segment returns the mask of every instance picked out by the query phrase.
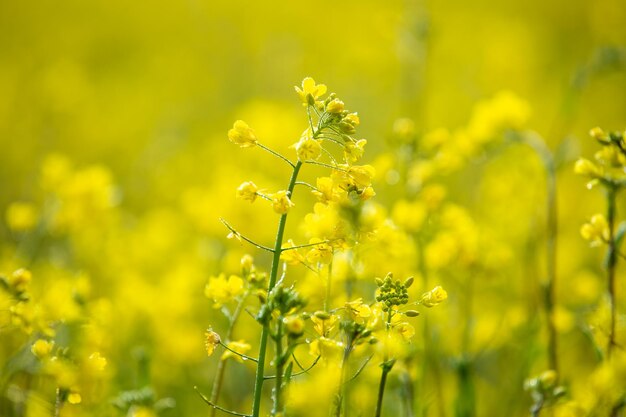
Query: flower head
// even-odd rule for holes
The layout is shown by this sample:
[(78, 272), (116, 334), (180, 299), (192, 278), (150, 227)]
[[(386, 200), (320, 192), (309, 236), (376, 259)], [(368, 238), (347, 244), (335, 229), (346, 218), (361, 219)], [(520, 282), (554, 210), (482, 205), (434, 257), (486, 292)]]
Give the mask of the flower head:
[(38, 339), (31, 347), (31, 351), (36, 358), (42, 359), (50, 355), (54, 346), (54, 341), (51, 341), (42, 339)]
[(423, 294), (421, 298), (420, 303), (426, 307), (432, 307), (437, 305), (441, 303), (447, 299), (447, 293), (441, 286), (437, 286), (428, 292)]
[(310, 129), (307, 129), (299, 141), (292, 146), (296, 149), (297, 156), (300, 161), (313, 160), (318, 159), (322, 151), (321, 140), (313, 139)]
[(287, 214), (291, 207), (296, 206), (290, 199), (288, 195), (288, 191), (282, 190), (270, 195), (270, 197), (272, 200), (272, 206), (275, 212), (279, 214)]
[(248, 124), (241, 120), (237, 120), (234, 124), (233, 128), (229, 130), (228, 135), (229, 140), (234, 143), (238, 145), (242, 148), (246, 148), (255, 146), (257, 142), (257, 139), (253, 129), (248, 126)]
[(313, 104), (320, 97), (326, 93), (327, 89), (326, 85), (322, 84), (316, 84), (313, 78), (307, 77), (302, 81), (301, 88), (295, 87), (297, 93), (301, 99), (304, 105)]
[(255, 201), (257, 197), (258, 187), (251, 181), (246, 181), (240, 185), (237, 189), (237, 197), (238, 197), (246, 201), (250, 201), (251, 203)]
[(210, 328), (205, 332), (205, 346), (207, 353), (208, 356), (211, 356), (214, 352), (216, 347), (221, 343), (221, 339), (219, 335)]

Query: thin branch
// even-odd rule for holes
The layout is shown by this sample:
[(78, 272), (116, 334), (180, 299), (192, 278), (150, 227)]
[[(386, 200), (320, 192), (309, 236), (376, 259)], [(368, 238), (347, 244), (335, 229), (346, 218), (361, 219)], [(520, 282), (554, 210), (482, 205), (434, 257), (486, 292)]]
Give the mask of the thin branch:
[(226, 349), (231, 352), (239, 356), (245, 360), (249, 360), (253, 362), (258, 363), (258, 359), (253, 358), (246, 355), (238, 352), (232, 349), (225, 344), (220, 340), (220, 345), (221, 345)]
[(335, 170), (346, 172), (348, 172), (348, 171), (338, 166), (333, 166), (333, 165), (320, 162), (311, 160), (308, 160), (304, 162), (308, 164), (316, 165), (328, 168)]
[(260, 249), (273, 253), (274, 251), (273, 249), (266, 246), (261, 245), (253, 241), (240, 233), (233, 228), (225, 219), (221, 218), (220, 217), (220, 221), (237, 237), (242, 239), (243, 240)]
[(297, 181), (296, 184), (297, 185), (303, 185), (310, 188), (311, 189), (315, 191), (318, 191), (318, 189), (314, 186), (306, 182), (301, 181)]
[(321, 245), (330, 243), (341, 239), (337, 238), (335, 239), (334, 239), (312, 243), (300, 245), (292, 246), (281, 249), (281, 252), (285, 252), (285, 251), (303, 248)]
[(194, 386), (194, 390), (196, 391), (203, 401), (213, 408), (224, 412), (233, 415), (243, 417), (251, 417), (251, 414), (246, 414), (232, 411), (219, 406), (211, 402), (205, 395), (200, 392), (197, 386)]
[[(321, 355), (317, 355), (319, 356), (314, 360), (310, 366), (305, 369), (299, 364), (294, 354), (293, 356), (294, 360), (302, 369), (302, 371), (297, 372), (293, 374), (292, 373), (292, 377), (298, 376), (306, 373), (314, 367), (319, 361), (321, 357)], [(264, 379), (274, 379), (276, 378), (275, 374), (270, 376), (264, 376)]]
[(373, 357), (373, 355), (370, 355), (365, 361), (357, 371), (351, 378), (344, 382), (344, 384), (346, 384), (352, 381), (357, 378), (364, 369), (369, 362)]
[(288, 159), (277, 152), (258, 142), (256, 142), (256, 145), (262, 149), (284, 161), (289, 164), (292, 168), (295, 168), (295, 165)]

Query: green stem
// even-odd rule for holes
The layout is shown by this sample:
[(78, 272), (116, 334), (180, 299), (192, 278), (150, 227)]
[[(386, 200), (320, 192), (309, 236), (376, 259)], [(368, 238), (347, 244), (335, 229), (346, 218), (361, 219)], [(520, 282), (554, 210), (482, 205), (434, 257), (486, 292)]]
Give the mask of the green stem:
[(607, 348), (607, 357), (610, 358), (613, 346), (615, 346), (616, 330), (616, 311), (615, 288), (615, 278), (617, 259), (617, 254), (615, 236), (616, 200), (616, 190), (613, 186), (607, 189), (607, 220), (609, 231), (609, 237), (607, 259), (608, 290), (610, 314), (611, 318), (610, 323), (609, 338)]
[(341, 372), (339, 385), (336, 397), (334, 417), (340, 417), (342, 411), (344, 400), (346, 393), (346, 381), (348, 369), (348, 360), (353, 348), (353, 340), (351, 335), (350, 335), (343, 352), (342, 361), (340, 365)]
[[(385, 352), (384, 361), (381, 365), (382, 370), (381, 379), (379, 385), (376, 410), (375, 417), (380, 417), (382, 412), (383, 396), (388, 374), (391, 370), (393, 366), (393, 362), (389, 361), (387, 353)], [(386, 330), (387, 336), (389, 335), (391, 319), (392, 319), (392, 309), (390, 308), (388, 312), (387, 320), (386, 325)]]
[(383, 399), (384, 391), (388, 374), (390, 370), (385, 367), (383, 367), (380, 381), (379, 386), (377, 402), (375, 417), (381, 417)]
[(274, 403), (273, 405), (272, 416), (275, 416), (282, 412), (283, 407), (282, 394), (284, 370), (284, 365), (285, 361), (283, 357), (282, 332), (283, 328), (282, 317), (281, 315), (278, 320), (277, 329), (275, 340), (276, 350), (276, 373), (274, 393)]
[[(262, 330), (255, 381), (252, 417), (259, 417), (260, 413), (261, 400), (264, 377), (264, 371), (267, 346), (267, 341), (269, 334), (269, 324), (265, 323)], [(279, 268), (281, 251), (286, 223), (287, 217), (287, 213), (280, 216), (275, 242), (272, 263), (268, 286), (268, 293), (273, 289), (276, 283)], [(302, 161), (298, 161), (295, 165), (292, 173), (288, 188), (290, 198), (293, 198), (293, 192), (299, 171), (302, 165)]]
[(524, 142), (532, 148), (542, 161), (546, 174), (546, 279), (542, 286), (548, 335), (548, 359), (549, 367), (559, 373), (558, 358), (558, 343), (556, 326), (554, 322), (555, 290), (555, 286), (557, 271), (556, 263), (557, 239), (558, 228), (557, 213), (556, 169), (551, 151), (546, 145), (544, 140), (537, 134), (533, 132), (528, 132), (523, 137)]
[[(225, 372), (226, 362), (225, 360), (219, 360), (217, 369), (211, 394), (210, 401), (215, 404), (219, 403), (219, 398)], [(247, 292), (240, 299), (235, 310), (230, 318), (229, 325), (226, 335), (226, 339), (227, 341), (231, 340), (235, 324), (243, 308), (243, 302), (247, 295)], [(215, 417), (217, 409), (213, 406), (210, 410), (210, 416)]]

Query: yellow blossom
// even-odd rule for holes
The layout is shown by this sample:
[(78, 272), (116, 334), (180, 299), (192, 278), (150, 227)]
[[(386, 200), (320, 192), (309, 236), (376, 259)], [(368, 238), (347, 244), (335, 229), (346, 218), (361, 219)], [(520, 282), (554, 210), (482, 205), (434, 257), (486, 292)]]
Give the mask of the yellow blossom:
[(344, 303), (347, 310), (354, 320), (360, 320), (361, 322), (365, 319), (369, 319), (372, 315), (372, 311), (370, 307), (366, 304), (364, 304), (362, 298), (359, 298), (353, 301)]
[(32, 279), (32, 273), (28, 270), (21, 268), (12, 273), (8, 278), (9, 284), (13, 287), (15, 291), (20, 292), (26, 291)]
[(328, 264), (332, 261), (333, 255), (333, 248), (327, 243), (321, 243), (323, 241), (317, 238), (312, 238), (309, 243), (319, 243), (312, 247), (308, 252), (306, 256), (307, 261), (313, 264), (321, 263), (324, 264)]
[(239, 355), (233, 352), (234, 351), (243, 355), (244, 355), (251, 350), (251, 346), (243, 340), (237, 341), (231, 341), (227, 343), (227, 347), (232, 350), (225, 349), (220, 359), (222, 360), (226, 360), (230, 358), (234, 359), (239, 362), (243, 364), (243, 358)]
[(605, 217), (601, 214), (596, 214), (591, 217), (589, 222), (582, 225), (580, 232), (583, 238), (590, 241), (592, 246), (597, 246), (603, 243), (607, 243), (610, 238), (610, 233), (607, 221)]
[(326, 313), (323, 315), (317, 313), (310, 317), (314, 325), (314, 329), (319, 336), (324, 336), (334, 329), (335, 326), (339, 319), (337, 315), (327, 315)]
[(219, 308), (221, 305), (234, 300), (238, 296), (244, 292), (244, 280), (238, 276), (231, 274), (227, 280), (224, 274), (220, 274), (220, 275), (209, 278), (209, 281), (205, 288), (205, 295), (213, 300), (215, 304), (214, 307)]
[(35, 357), (39, 359), (43, 359), (49, 356), (54, 346), (54, 341), (51, 341), (42, 339), (38, 339), (31, 347), (31, 351)]
[(345, 107), (344, 102), (338, 99), (333, 99), (328, 103), (326, 107), (326, 111), (329, 113), (340, 113), (344, 111)]
[(233, 128), (229, 130), (228, 135), (229, 140), (234, 143), (238, 145), (242, 148), (246, 148), (255, 146), (257, 142), (256, 136), (254, 132), (248, 125), (248, 124), (241, 120), (237, 120), (234, 124)]
[(279, 214), (285, 214), (295, 205), (290, 199), (288, 195), (288, 191), (282, 190), (270, 195), (270, 197), (272, 200), (272, 206), (275, 212)]
[(353, 127), (358, 127), (360, 124), (360, 119), (357, 113), (355, 111), (354, 113), (350, 113), (345, 116), (342, 121), (350, 123)]
[(368, 141), (364, 139), (360, 139), (355, 142), (349, 141), (345, 144), (344, 149), (344, 158), (347, 163), (354, 163), (361, 159), (364, 153), (364, 148), (367, 142)]
[(307, 130), (302, 136), (300, 140), (292, 146), (296, 149), (297, 156), (300, 161), (315, 160), (321, 155), (322, 149), (321, 144), (321, 140), (313, 139), (310, 133), (310, 130)]
[(602, 128), (598, 127), (593, 127), (595, 128), (590, 129), (589, 134), (591, 137), (599, 141), (600, 142), (605, 143), (609, 142), (609, 138)]
[(432, 307), (437, 305), (441, 303), (447, 299), (447, 293), (441, 286), (437, 286), (430, 291), (422, 295), (420, 303), (426, 307)]
[(326, 93), (327, 89), (326, 85), (322, 84), (317, 85), (312, 77), (307, 77), (302, 81), (301, 88), (295, 87), (297, 93), (305, 105), (309, 104), (313, 104), (313, 102)]
[(82, 401), (82, 397), (80, 393), (75, 390), (71, 390), (68, 395), (67, 398), (68, 403), (73, 404), (73, 405), (80, 404)]
[(330, 177), (318, 177), (316, 180), (316, 189), (312, 192), (321, 203), (327, 203), (331, 201), (337, 201), (338, 195), (333, 179)]
[(325, 359), (329, 360), (338, 359), (340, 355), (343, 351), (344, 347), (342, 343), (325, 337), (321, 337), (317, 339), (310, 343), (309, 348), (309, 353), (313, 356), (321, 356)]
[(402, 322), (395, 324), (393, 328), (398, 334), (402, 336), (403, 339), (407, 341), (411, 339), (415, 334), (415, 329), (412, 325), (407, 322)]
[(205, 345), (206, 351), (208, 356), (211, 356), (214, 352), (216, 347), (220, 344), (221, 340), (220, 336), (210, 328), (205, 332)]
[(99, 352), (94, 352), (88, 358), (91, 369), (96, 372), (103, 372), (107, 365), (107, 359), (102, 356)]
[(296, 249), (284, 250), (295, 247), (295, 245), (292, 239), (289, 239), (282, 247), (283, 251), (281, 251), (281, 259), (285, 262), (290, 265), (297, 265), (305, 263), (305, 259), (303, 255)]
[(283, 323), (288, 333), (292, 336), (300, 336), (304, 332), (304, 328), (305, 324), (303, 319), (297, 315), (291, 315), (284, 318)]
[(256, 200), (258, 188), (252, 181), (248, 181), (241, 184), (237, 189), (237, 197), (242, 199), (246, 201), (254, 202)]

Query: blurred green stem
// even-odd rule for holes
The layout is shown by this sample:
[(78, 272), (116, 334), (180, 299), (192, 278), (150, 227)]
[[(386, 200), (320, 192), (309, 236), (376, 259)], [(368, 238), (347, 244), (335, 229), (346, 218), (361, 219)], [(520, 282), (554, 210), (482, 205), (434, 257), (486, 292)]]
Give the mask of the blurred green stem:
[(558, 214), (557, 205), (556, 169), (552, 153), (540, 136), (534, 132), (529, 132), (523, 135), (523, 141), (532, 148), (539, 157), (542, 162), (546, 175), (546, 250), (545, 254), (546, 258), (546, 280), (542, 283), (543, 301), (546, 318), (548, 337), (548, 364), (550, 369), (559, 372), (558, 355), (558, 336), (554, 320), (555, 294), (555, 287), (557, 271), (556, 261), (557, 255), (557, 241), (558, 225), (557, 214)]
[(282, 388), (283, 383), (284, 367), (285, 360), (284, 359), (282, 339), (283, 337), (283, 318), (281, 315), (278, 320), (277, 328), (275, 338), (275, 353), (276, 373), (274, 393), (274, 400), (272, 412), (271, 416), (281, 415), (283, 407)]
[[(387, 376), (393, 367), (395, 360), (389, 360), (386, 352), (383, 363), (380, 365), (382, 369), (381, 379), (380, 379), (375, 417), (379, 417), (381, 416), (383, 401), (384, 392), (387, 379)], [(390, 325), (392, 317), (392, 310), (393, 309), (389, 308), (386, 325), (386, 332), (388, 336), (390, 329), (391, 325)]]
[[(262, 392), (264, 377), (264, 371), (268, 337), (269, 335), (269, 323), (264, 323), (261, 336), (258, 359), (255, 381), (252, 417), (259, 417), (260, 411)], [(287, 217), (287, 213), (281, 215), (277, 231), (269, 280), (268, 287), (268, 294), (274, 288), (277, 279), (283, 240)], [(288, 188), (289, 198), (293, 198), (293, 192), (302, 163), (300, 160), (294, 166)]]
[(612, 349), (615, 344), (616, 316), (615, 283), (615, 276), (617, 260), (617, 255), (615, 233), (616, 203), (616, 187), (610, 184), (607, 189), (607, 220), (609, 231), (609, 236), (607, 256), (606, 261), (608, 280), (608, 291), (610, 314), (610, 321), (609, 338), (607, 348), (607, 358), (611, 358)]
[[(218, 364), (210, 399), (211, 403), (217, 404), (218, 402), (225, 372), (226, 362), (225, 360), (220, 360)], [(235, 310), (229, 320), (229, 327), (226, 334), (226, 340), (227, 342), (231, 340), (235, 324), (240, 315), (243, 308), (243, 302), (248, 294), (246, 292), (239, 301)], [(215, 417), (217, 409), (213, 407), (210, 410), (210, 416)]]

